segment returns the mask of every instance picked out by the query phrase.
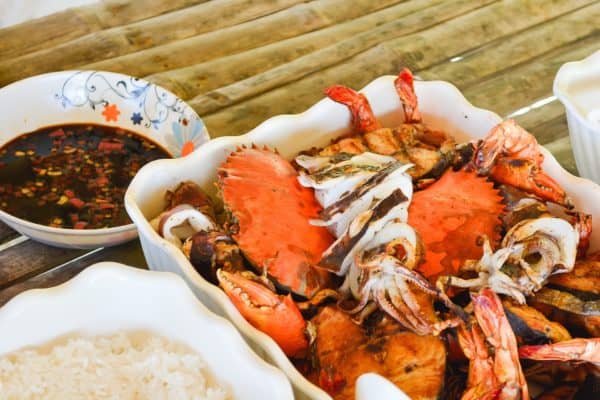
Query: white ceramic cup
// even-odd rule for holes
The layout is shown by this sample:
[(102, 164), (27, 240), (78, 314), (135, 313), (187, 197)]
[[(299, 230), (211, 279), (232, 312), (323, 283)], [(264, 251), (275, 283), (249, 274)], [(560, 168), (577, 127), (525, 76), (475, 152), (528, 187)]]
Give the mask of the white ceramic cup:
[(600, 50), (583, 60), (564, 64), (559, 70), (555, 78), (553, 88), (555, 96), (560, 100), (565, 107), (571, 142), (577, 167), (581, 176), (600, 184)]

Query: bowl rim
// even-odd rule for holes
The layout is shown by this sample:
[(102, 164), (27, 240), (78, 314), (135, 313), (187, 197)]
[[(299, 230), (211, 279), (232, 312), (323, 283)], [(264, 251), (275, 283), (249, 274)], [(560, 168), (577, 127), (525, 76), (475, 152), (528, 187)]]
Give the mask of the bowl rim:
[[(84, 229), (64, 228), (52, 227), (36, 223), (13, 215), (5, 211), (0, 208), (0, 219), (5, 219), (16, 225), (23, 226), (31, 230), (54, 235), (91, 237), (118, 234), (135, 231), (137, 230), (135, 223), (121, 225), (104, 228)], [(153, 85), (172, 96), (180, 100), (185, 108), (189, 109), (199, 120), (202, 120), (193, 108), (184, 100), (171, 91), (161, 86), (142, 78), (138, 78), (134, 76), (118, 72), (90, 69), (68, 69), (68, 70), (48, 72), (27, 77), (11, 83), (0, 88), (0, 94), (7, 89), (11, 90), (25, 82), (62, 76), (69, 77), (77, 73), (100, 73), (112, 76), (116, 78), (135, 79), (141, 82)], [(10, 137), (9, 141), (18, 137), (29, 132), (20, 132)], [(65, 125), (70, 123), (75, 124), (79, 124), (79, 122), (67, 122), (49, 125), (54, 126)], [(166, 160), (178, 158), (165, 149), (172, 158), (165, 158)], [(97, 246), (109, 245), (109, 242), (103, 243), (99, 242)], [(136, 131), (137, 134), (146, 137), (145, 134)], [(27, 235), (21, 234), (35, 240), (37, 239)], [(58, 242), (54, 242), (53, 246), (59, 246)], [(101, 125), (103, 126), (112, 127), (111, 125)], [(125, 201), (123, 196), (122, 200), (124, 205)], [(207, 142), (210, 141), (210, 135)]]
[(584, 116), (571, 100), (567, 91), (570, 82), (569, 81), (572, 76), (583, 70), (587, 70), (594, 67), (598, 69), (600, 74), (600, 49), (582, 59), (575, 61), (567, 62), (560, 67), (554, 79), (553, 86), (553, 93), (560, 101), (570, 114), (574, 116), (588, 131), (600, 132), (600, 128), (592, 123), (589, 119)]

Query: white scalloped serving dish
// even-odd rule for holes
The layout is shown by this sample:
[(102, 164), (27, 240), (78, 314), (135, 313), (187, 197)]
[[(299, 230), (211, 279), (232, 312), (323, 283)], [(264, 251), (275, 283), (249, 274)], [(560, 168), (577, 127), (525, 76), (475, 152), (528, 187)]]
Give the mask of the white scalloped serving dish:
[[(185, 159), (155, 161), (142, 168), (132, 182), (125, 196), (125, 205), (130, 216), (138, 228), (141, 242), (148, 265), (154, 269), (165, 269), (181, 274), (201, 300), (212, 310), (229, 318), (260, 355), (283, 370), (293, 383), (297, 397), (324, 400), (330, 398), (327, 394), (306, 380), (293, 366), (273, 340), (247, 323), (220, 289), (204, 280), (176, 247), (164, 240), (153, 230), (148, 221), (160, 213), (165, 205), (164, 198), (165, 190), (174, 188), (182, 180), (193, 180), (213, 195), (215, 191), (214, 183), (217, 168), (236, 147), (241, 145), (262, 144), (277, 148), (283, 156), (291, 159), (301, 150), (316, 146), (326, 145), (330, 140), (351, 130), (351, 118), (347, 108), (328, 99), (323, 99), (305, 112), (297, 115), (283, 115), (269, 119), (244, 136), (215, 138)], [(449, 133), (459, 141), (482, 138), (502, 119), (494, 113), (472, 106), (452, 84), (439, 81), (415, 82), (420, 109), (426, 124)], [(584, 179), (573, 176), (563, 169), (550, 153), (544, 149), (546, 171), (558, 181), (570, 194), (577, 207), (594, 215), (594, 232), (592, 236), (592, 249), (600, 248), (600, 186)], [(393, 85), (394, 76), (383, 76), (373, 81), (362, 90), (371, 103), (374, 112), (385, 126), (394, 126), (402, 122), (403, 117), (399, 100)], [(378, 385), (372, 385), (373, 399), (386, 400)]]
[(150, 332), (186, 345), (199, 354), (216, 380), (227, 388), (236, 399), (263, 400), (268, 398), (293, 400), (292, 388), (284, 374), (258, 357), (249, 347), (231, 323), (207, 310), (195, 297), (183, 280), (175, 274), (142, 270), (111, 262), (102, 262), (89, 267), (67, 283), (47, 289), (35, 289), (19, 294), (0, 309), (0, 355), (12, 352), (24, 347), (36, 346), (68, 334), (107, 335), (122, 331), (137, 331)]

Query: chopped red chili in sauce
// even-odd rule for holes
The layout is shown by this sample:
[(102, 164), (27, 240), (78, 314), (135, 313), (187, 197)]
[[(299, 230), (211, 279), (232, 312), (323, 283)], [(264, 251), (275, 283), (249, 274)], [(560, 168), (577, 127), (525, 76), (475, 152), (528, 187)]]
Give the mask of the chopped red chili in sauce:
[(169, 153), (157, 144), (135, 133), (118, 128), (98, 125), (72, 125), (49, 127), (21, 135), (0, 148), (0, 208), (10, 214), (29, 221), (54, 227), (81, 229), (92, 229), (118, 226), (130, 223), (123, 204), (123, 196), (131, 180), (142, 165), (155, 159), (171, 157)]

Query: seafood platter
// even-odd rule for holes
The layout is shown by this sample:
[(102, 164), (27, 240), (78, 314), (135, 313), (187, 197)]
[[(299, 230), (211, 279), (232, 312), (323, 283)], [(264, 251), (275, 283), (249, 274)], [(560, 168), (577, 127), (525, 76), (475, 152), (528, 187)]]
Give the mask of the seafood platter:
[[(600, 213), (600, 187), (566, 173), (533, 136), (516, 123), (470, 105), (452, 85), (442, 82), (415, 82), (410, 71), (404, 68), (398, 75), (379, 78), (359, 92), (338, 85), (326, 89), (326, 98), (301, 115), (273, 117), (245, 136), (214, 139), (185, 159), (155, 161), (142, 168), (128, 189), (124, 203), (139, 232), (144, 252), (151, 269), (165, 268), (181, 274), (206, 306), (230, 319), (260, 355), (283, 370), (294, 385), (297, 398), (354, 399), (357, 379), (365, 373), (378, 373), (414, 399), (469, 399), (598, 398), (600, 355), (600, 230), (596, 218)], [(373, 386), (373, 398), (381, 398)]]

